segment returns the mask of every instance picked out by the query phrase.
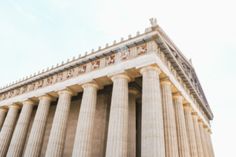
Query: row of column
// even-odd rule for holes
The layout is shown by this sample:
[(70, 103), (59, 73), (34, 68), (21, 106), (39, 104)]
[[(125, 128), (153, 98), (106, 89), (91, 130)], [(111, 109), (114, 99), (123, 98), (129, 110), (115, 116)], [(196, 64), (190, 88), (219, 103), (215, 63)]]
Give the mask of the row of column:
[[(189, 105), (183, 105), (183, 97), (179, 94), (172, 95), (171, 84), (168, 80), (160, 81), (159, 77), (160, 71), (157, 67), (148, 66), (141, 69), (140, 72), (143, 78), (142, 93), (142, 111), (141, 146), (141, 156), (144, 157), (196, 157), (214, 157), (210, 136), (203, 124), (192, 111)], [(113, 86), (111, 103), (108, 130), (105, 157), (136, 157), (135, 118), (135, 98), (136, 92), (131, 91), (129, 95), (128, 83), (130, 80), (129, 76), (125, 74), (118, 74), (110, 78), (113, 80)], [(24, 102), (17, 122), (18, 113), (20, 108), (19, 105), (11, 105), (7, 114), (5, 109), (0, 109), (0, 156), (16, 157), (22, 155), (34, 102), (28, 100)], [(98, 85), (94, 82), (90, 82), (83, 85), (83, 95), (77, 127), (72, 155), (74, 157), (90, 157), (92, 146), (92, 136), (97, 98)], [(71, 98), (73, 94), (72, 90), (66, 89), (58, 92), (59, 97), (46, 151), (45, 157), (62, 157), (66, 133), (67, 122), (69, 114)], [(49, 95), (45, 95), (39, 98), (39, 104), (25, 150), (23, 156), (28, 157), (40, 155), (49, 109), (52, 99)], [(1, 119), (6, 116), (5, 121)], [(2, 127), (2, 120), (4, 123)]]

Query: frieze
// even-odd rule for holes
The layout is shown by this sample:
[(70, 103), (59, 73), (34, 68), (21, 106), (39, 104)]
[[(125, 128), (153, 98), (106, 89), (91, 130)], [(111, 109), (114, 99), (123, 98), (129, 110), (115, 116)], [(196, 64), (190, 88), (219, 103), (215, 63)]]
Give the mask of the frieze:
[[(65, 70), (46, 77), (41, 79), (19, 87), (3, 93), (0, 96), (0, 100), (8, 99), (9, 98), (29, 92), (35, 90), (48, 86), (55, 84), (55, 83), (64, 81), (71, 78), (76, 77), (84, 73), (101, 68), (101, 63), (104, 62), (104, 67), (109, 66), (116, 63), (118, 59), (119, 60), (121, 61), (130, 59), (144, 54), (148, 52), (152, 52), (157, 51), (157, 46), (155, 42), (153, 41), (149, 41), (149, 42), (141, 44), (140, 45), (128, 48), (128, 47), (123, 48), (119, 51), (115, 53), (110, 54), (109, 56), (103, 57), (93, 61), (74, 67)], [(119, 54), (120, 58), (116, 58), (116, 54)]]

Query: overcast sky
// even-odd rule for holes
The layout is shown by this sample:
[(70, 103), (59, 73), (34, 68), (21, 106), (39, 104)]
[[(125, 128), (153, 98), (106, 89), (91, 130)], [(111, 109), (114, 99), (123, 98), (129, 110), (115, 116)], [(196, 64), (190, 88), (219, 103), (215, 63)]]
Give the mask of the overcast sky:
[(19, 79), (25, 76), (62, 61), (90, 50), (99, 46), (103, 46), (107, 43), (112, 43), (113, 40), (119, 40), (121, 36), (126, 38), (129, 34), (135, 34), (137, 30), (142, 32), (149, 24), (149, 17), (156, 17), (159, 24), (184, 54), (187, 58), (191, 58), (194, 66), (209, 102), (215, 116), (214, 120), (212, 124), (214, 149), (216, 153), (216, 157), (236, 157), (235, 147), (236, 135), (236, 106), (235, 102), (236, 76), (236, 12), (234, 0), (180, 0), (176, 1), (166, 0), (146, 0), (142, 1), (134, 0), (43, 0), (36, 1), (28, 0), (1, 0), (0, 6), (0, 86)]

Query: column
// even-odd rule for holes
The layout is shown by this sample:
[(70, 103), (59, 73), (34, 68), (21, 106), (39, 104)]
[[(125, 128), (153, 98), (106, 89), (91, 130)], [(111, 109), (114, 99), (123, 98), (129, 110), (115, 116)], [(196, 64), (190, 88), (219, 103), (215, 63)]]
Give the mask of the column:
[(138, 93), (139, 92), (135, 89), (133, 88), (129, 90), (129, 101), (128, 118), (128, 149), (128, 157), (136, 157), (136, 97)]
[(166, 157), (178, 157), (178, 142), (177, 138), (176, 125), (174, 109), (172, 96), (171, 83), (169, 80), (166, 79), (161, 81), (162, 97), (163, 110), (164, 126), (165, 144), (166, 153)]
[(96, 108), (97, 97), (97, 93), (98, 85), (95, 83), (87, 83), (83, 85), (82, 84), (83, 90), (83, 94), (82, 101), (80, 109), (79, 118), (78, 120), (76, 132), (75, 139), (72, 156), (75, 157), (90, 157), (92, 153), (92, 138), (93, 132), (94, 120)]
[(5, 119), (2, 129), (0, 133), (0, 156), (2, 157), (6, 156), (6, 152), (7, 154), (8, 147), (10, 143), (12, 135), (14, 130), (15, 124), (17, 120), (18, 114), (20, 107), (16, 105), (11, 105), (10, 107), (9, 105), (9, 110)]
[(113, 82), (112, 96), (109, 121), (108, 133), (106, 151), (106, 157), (127, 157), (127, 152), (128, 132), (128, 83), (130, 79), (127, 75), (123, 74), (120, 74), (116, 75), (111, 78)]
[(212, 157), (216, 156), (214, 154), (214, 151), (211, 138), (211, 131), (209, 128), (207, 131), (208, 141), (210, 149), (211, 155)]
[(209, 157), (210, 157), (214, 156), (212, 155), (209, 141), (208, 130), (208, 126), (204, 126), (204, 135), (206, 140), (207, 150)]
[(34, 120), (29, 137), (24, 154), (24, 157), (36, 157), (40, 155), (40, 153), (42, 145), (45, 129), (48, 115), (50, 106), (51, 99), (52, 100), (50, 96), (46, 95), (39, 97), (39, 103), (36, 114)]
[[(93, 136), (92, 153), (91, 157), (103, 157), (105, 156), (107, 136), (108, 126), (109, 111), (110, 105), (110, 99), (111, 91), (109, 90), (104, 89), (103, 91), (98, 94), (97, 101), (95, 117), (94, 123)], [(99, 132), (97, 131), (98, 129), (99, 131)]]
[(0, 108), (0, 131), (1, 133), (1, 129), (3, 125), (5, 118), (5, 117), (7, 113), (7, 109), (3, 108)]
[(67, 122), (69, 114), (71, 101), (72, 94), (73, 94), (71, 90), (67, 89), (63, 90), (58, 92), (59, 96), (59, 97), (56, 110), (55, 113), (52, 126), (50, 133), (49, 139), (45, 156), (48, 157), (58, 157), (62, 156), (63, 152), (65, 139), (66, 133)]
[(142, 79), (142, 124), (141, 151), (141, 156), (144, 157), (165, 157), (165, 147), (164, 136), (163, 115), (161, 93), (159, 75), (161, 71), (156, 67), (149, 66), (141, 69)]
[(197, 145), (196, 140), (194, 126), (192, 118), (192, 113), (191, 115), (192, 110), (190, 104), (184, 104), (184, 110), (186, 125), (187, 132), (189, 144), (191, 157), (198, 157)]
[(199, 125), (198, 120), (198, 116), (196, 112), (193, 112), (192, 115), (195, 133), (196, 142), (197, 146), (198, 153), (198, 157), (204, 157), (203, 150), (203, 148), (201, 138)]
[(208, 151), (207, 147), (208, 149), (207, 145), (207, 141), (205, 137), (204, 129), (204, 125), (202, 120), (200, 119), (198, 120), (199, 122), (200, 133), (202, 144), (203, 149), (204, 157), (209, 157)]
[(176, 119), (177, 135), (178, 139), (179, 155), (181, 157), (190, 157), (190, 153), (188, 140), (186, 127), (185, 120), (183, 105), (183, 97), (179, 94), (181, 93), (176, 93), (174, 96), (174, 101), (175, 113)]
[(33, 106), (34, 102), (29, 100), (27, 100), (23, 102), (23, 106), (18, 120), (13, 134), (9, 148), (7, 153), (7, 157), (21, 157), (22, 155), (23, 150), (26, 138), (29, 125), (31, 119), (31, 115), (33, 110)]

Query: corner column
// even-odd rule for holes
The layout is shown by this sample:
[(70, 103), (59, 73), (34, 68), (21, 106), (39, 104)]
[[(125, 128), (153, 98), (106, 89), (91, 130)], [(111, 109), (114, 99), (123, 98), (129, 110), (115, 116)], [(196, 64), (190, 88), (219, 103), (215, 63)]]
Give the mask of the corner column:
[(106, 152), (106, 157), (127, 157), (127, 153), (128, 131), (128, 101), (128, 83), (130, 79), (126, 74), (117, 74), (111, 78), (113, 82), (112, 96), (110, 112), (107, 141)]
[(36, 157), (40, 155), (40, 153), (42, 145), (44, 135), (46, 124), (47, 119), (49, 111), (51, 100), (52, 100), (50, 96), (46, 95), (39, 97), (39, 104), (37, 110), (32, 127), (29, 137), (26, 147), (26, 149), (24, 153), (24, 157)]
[(16, 105), (11, 105), (10, 107), (9, 105), (9, 110), (5, 119), (2, 129), (0, 133), (0, 156), (2, 157), (6, 156), (7, 151), (10, 143), (13, 132), (15, 127), (15, 123), (16, 123), (18, 117), (18, 113), (20, 109), (20, 107)]
[(198, 116), (196, 112), (194, 112), (192, 113), (193, 119), (193, 121), (195, 133), (196, 141), (198, 153), (198, 157), (205, 157), (203, 151), (203, 147), (201, 138), (199, 125), (198, 120)]
[(159, 68), (151, 66), (148, 66), (141, 69), (142, 79), (142, 120), (141, 151), (141, 156), (144, 157), (165, 157), (165, 149), (164, 134), (163, 117), (163, 113), (161, 95), (160, 83), (159, 76), (160, 72), (161, 72)]
[(0, 108), (0, 133), (2, 128), (7, 112), (7, 109), (3, 108)]
[(181, 93), (176, 93), (174, 96), (174, 101), (175, 111), (177, 132), (178, 142), (179, 152), (179, 156), (182, 157), (190, 157), (190, 153), (188, 140), (186, 127), (185, 120), (183, 105), (183, 97), (179, 94)]
[(26, 138), (29, 125), (31, 119), (31, 115), (33, 110), (33, 106), (34, 102), (30, 100), (27, 100), (23, 102), (23, 106), (18, 120), (15, 128), (11, 142), (7, 153), (7, 157), (21, 157), (22, 155), (23, 150), (25, 143)]
[(59, 96), (59, 98), (56, 109), (55, 113), (51, 130), (48, 143), (46, 152), (45, 156), (48, 157), (58, 157), (62, 156), (63, 152), (66, 134), (67, 121), (68, 119), (70, 108), (72, 93), (72, 91), (68, 89), (66, 89), (58, 92)]
[(137, 90), (133, 88), (134, 89), (129, 89), (129, 102), (128, 119), (129, 119), (128, 122), (128, 157), (136, 157), (136, 98), (138, 94), (138, 92)]
[(165, 79), (161, 81), (162, 97), (163, 110), (164, 124), (165, 145), (166, 153), (166, 157), (178, 157), (178, 142), (177, 138), (176, 125), (174, 109), (172, 96), (171, 83), (169, 80)]
[(73, 148), (73, 152), (72, 156), (75, 157), (90, 157), (92, 153), (92, 140), (94, 124), (94, 120), (96, 108), (97, 96), (97, 92), (98, 86), (96, 83), (90, 82), (92, 83), (87, 83), (83, 85), (82, 86), (84, 91), (83, 92), (82, 102), (81, 104), (78, 122), (76, 131), (75, 140)]
[(184, 111), (186, 123), (186, 126), (188, 138), (190, 150), (191, 157), (198, 157), (197, 145), (196, 140), (194, 126), (191, 113), (192, 111), (190, 104), (184, 104)]

